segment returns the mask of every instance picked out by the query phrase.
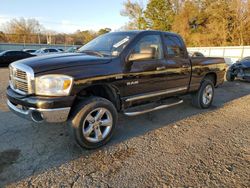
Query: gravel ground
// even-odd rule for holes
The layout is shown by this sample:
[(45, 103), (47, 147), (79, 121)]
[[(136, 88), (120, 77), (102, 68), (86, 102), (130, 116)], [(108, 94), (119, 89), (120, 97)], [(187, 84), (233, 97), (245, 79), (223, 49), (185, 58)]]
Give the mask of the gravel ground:
[(7, 69), (0, 69), (0, 148), (0, 187), (122, 187), (190, 187), (250, 187), (250, 119), (249, 115), (250, 107), (250, 84), (243, 82), (226, 83), (221, 87), (217, 89), (214, 104), (210, 110), (201, 110), (191, 107), (188, 96), (183, 104), (175, 107), (136, 117), (130, 118), (121, 115), (115, 136), (108, 145), (98, 150), (88, 151), (75, 146), (68, 135), (66, 125), (53, 125), (45, 124), (37, 125), (22, 119), (9, 112), (5, 104), (5, 89), (7, 85), (8, 73)]

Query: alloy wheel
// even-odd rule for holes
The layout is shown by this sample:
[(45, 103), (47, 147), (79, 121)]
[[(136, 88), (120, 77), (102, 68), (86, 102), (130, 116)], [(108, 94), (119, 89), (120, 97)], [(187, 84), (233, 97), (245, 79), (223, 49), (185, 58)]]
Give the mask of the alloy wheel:
[(90, 142), (95, 143), (99, 142), (105, 139), (109, 134), (112, 128), (113, 124), (113, 120), (111, 112), (107, 109), (102, 107), (103, 108), (98, 108), (92, 111), (88, 114), (83, 122), (82, 132), (84, 137)]

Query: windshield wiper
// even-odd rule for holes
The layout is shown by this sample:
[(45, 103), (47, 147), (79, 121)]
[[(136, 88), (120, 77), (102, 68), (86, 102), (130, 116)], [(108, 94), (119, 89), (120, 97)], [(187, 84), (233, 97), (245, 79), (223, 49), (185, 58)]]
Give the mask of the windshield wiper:
[(101, 53), (97, 51), (91, 50), (85, 50), (81, 51), (78, 52), (82, 53), (85, 53), (89, 55), (96, 55), (102, 57), (103, 57), (105, 56)]

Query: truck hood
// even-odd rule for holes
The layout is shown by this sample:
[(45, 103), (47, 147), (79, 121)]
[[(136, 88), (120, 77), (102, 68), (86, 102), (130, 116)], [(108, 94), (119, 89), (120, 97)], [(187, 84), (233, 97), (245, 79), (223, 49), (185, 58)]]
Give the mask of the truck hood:
[(109, 63), (111, 60), (111, 58), (94, 56), (87, 55), (83, 53), (61, 53), (59, 54), (47, 55), (36, 57), (26, 59), (14, 62), (17, 63), (21, 63), (29, 66), (33, 69), (34, 73), (39, 73), (49, 71), (56, 70), (64, 68), (82, 66), (89, 66), (98, 64)]

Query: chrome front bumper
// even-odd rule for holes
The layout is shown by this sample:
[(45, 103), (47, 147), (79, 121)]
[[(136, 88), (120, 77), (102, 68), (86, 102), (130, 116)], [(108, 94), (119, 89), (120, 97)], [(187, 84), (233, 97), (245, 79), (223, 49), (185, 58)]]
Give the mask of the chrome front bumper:
[(17, 115), (21, 117), (35, 122), (38, 123), (46, 122), (51, 123), (59, 123), (67, 121), (69, 113), (71, 108), (70, 107), (64, 108), (46, 109), (27, 108), (17, 105), (19, 106), (17, 106), (12, 103), (8, 100), (7, 103), (8, 106), (11, 111)]

